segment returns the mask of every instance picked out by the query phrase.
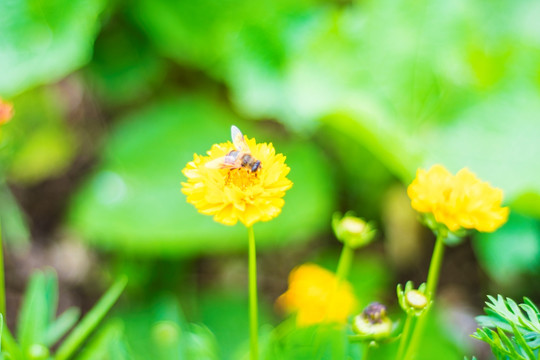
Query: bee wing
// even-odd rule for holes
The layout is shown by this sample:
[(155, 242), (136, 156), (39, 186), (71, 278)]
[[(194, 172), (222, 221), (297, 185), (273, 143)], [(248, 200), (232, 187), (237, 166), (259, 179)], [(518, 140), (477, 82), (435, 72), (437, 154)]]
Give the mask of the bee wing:
[(230, 168), (234, 167), (234, 159), (227, 155), (222, 157), (214, 159), (206, 163), (205, 162), (205, 167), (212, 169), (215, 169)]
[(234, 145), (236, 149), (237, 150), (244, 153), (250, 153), (250, 151), (249, 147), (246, 142), (244, 136), (240, 130), (236, 126), (232, 125), (231, 128), (231, 137)]

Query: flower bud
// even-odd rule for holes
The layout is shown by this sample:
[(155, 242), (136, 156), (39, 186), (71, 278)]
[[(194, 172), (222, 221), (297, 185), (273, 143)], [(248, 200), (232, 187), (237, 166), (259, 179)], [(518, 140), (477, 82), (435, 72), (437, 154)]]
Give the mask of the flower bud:
[(380, 303), (374, 302), (367, 306), (362, 313), (358, 315), (354, 318), (352, 327), (355, 334), (361, 337), (363, 341), (377, 341), (386, 339), (391, 335), (393, 326), (392, 322), (386, 315), (386, 307)]
[(421, 315), (425, 310), (429, 308), (431, 302), (425, 292), (426, 291), (426, 287), (425, 283), (422, 284), (416, 289), (413, 288), (413, 283), (410, 281), (405, 284), (405, 289), (402, 288), (401, 283), (397, 287), (397, 294), (399, 302), (401, 307), (407, 314), (411, 314), (417, 316)]
[(349, 213), (345, 214), (341, 219), (340, 214), (336, 213), (333, 218), (332, 223), (333, 229), (338, 240), (350, 247), (354, 249), (362, 247), (370, 243), (374, 238), (376, 231), (371, 224), (366, 222), (362, 219), (354, 216)]
[(407, 304), (412, 307), (416, 309), (423, 309), (427, 306), (428, 302), (426, 295), (419, 291), (412, 289), (414, 290), (407, 291), (405, 294), (405, 299)]

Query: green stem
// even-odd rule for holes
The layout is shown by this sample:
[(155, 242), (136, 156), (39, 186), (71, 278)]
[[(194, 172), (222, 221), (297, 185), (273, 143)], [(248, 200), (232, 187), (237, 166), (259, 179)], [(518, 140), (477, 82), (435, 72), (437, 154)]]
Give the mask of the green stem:
[(405, 351), (406, 345), (411, 334), (412, 327), (414, 318), (414, 314), (407, 314), (407, 316), (405, 324), (402, 332), (399, 346), (397, 354), (396, 359), (402, 359)]
[(444, 236), (438, 233), (435, 246), (431, 261), (427, 280), (426, 289), (426, 293), (430, 301), (434, 298), (437, 286), (444, 253)]
[(369, 343), (365, 343), (364, 346), (362, 358), (362, 360), (367, 360), (368, 358), (370, 347)]
[(257, 280), (256, 257), (256, 251), (253, 227), (251, 225), (248, 229), (249, 253), (249, 306), (250, 328), (250, 360), (258, 360), (258, 319), (257, 296)]
[(444, 253), (444, 236), (439, 233), (437, 237), (430, 265), (426, 286), (426, 294), (428, 297), (428, 308), (420, 316), (414, 327), (408, 347), (404, 358), (405, 360), (410, 359), (415, 355), (426, 321), (428, 313), (435, 295), (435, 293), (437, 286)]
[(350, 247), (348, 245), (344, 244), (337, 267), (336, 276), (339, 282), (347, 279), (350, 269), (354, 255), (354, 250)]
[(4, 323), (6, 320), (6, 308), (5, 287), (4, 265), (3, 248), (3, 244), (1, 230), (1, 226), (0, 229), (0, 313), (3, 315), (4, 319)]

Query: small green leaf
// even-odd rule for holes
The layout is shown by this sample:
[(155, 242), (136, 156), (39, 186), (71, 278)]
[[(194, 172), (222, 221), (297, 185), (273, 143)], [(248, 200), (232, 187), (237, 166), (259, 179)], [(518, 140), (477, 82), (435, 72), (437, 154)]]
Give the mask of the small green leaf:
[(45, 331), (44, 335), (43, 340), (44, 345), (51, 347), (53, 345), (69, 331), (77, 321), (80, 315), (80, 310), (76, 308), (72, 307), (63, 312), (58, 318), (49, 325)]
[(540, 311), (536, 305), (528, 298), (526, 297), (524, 297), (524, 302), (527, 306), (528, 305), (533, 308), (536, 313), (540, 316)]
[(520, 307), (526, 312), (528, 319), (528, 321), (525, 317), (521, 318), (522, 324), (525, 327), (531, 330), (533, 330), (539, 333), (540, 333), (540, 326), (539, 315), (531, 306), (524, 304), (520, 304)]
[(55, 360), (66, 360), (71, 358), (79, 349), (82, 344), (88, 337), (93, 330), (97, 327), (99, 323), (114, 304), (123, 291), (127, 283), (127, 278), (123, 277), (116, 281), (102, 297), (95, 306), (91, 309), (60, 346), (55, 356)]
[(519, 358), (520, 355), (518, 354), (512, 341), (511, 341), (503, 330), (499, 328), (497, 328), (497, 332), (499, 337), (504, 345), (504, 348), (501, 344), (501, 348), (514, 358), (514, 357)]
[(195, 324), (190, 324), (190, 332), (188, 333), (187, 346), (187, 359), (212, 360), (218, 360), (218, 346), (214, 335), (206, 326)]
[(2, 237), (5, 243), (11, 245), (18, 247), (26, 247), (29, 243), (30, 235), (27, 222), (26, 221), (25, 216), (6, 183), (2, 182), (0, 185), (0, 215), (2, 231)]
[(513, 332), (516, 343), (520, 346), (521, 350), (525, 353), (528, 359), (529, 360), (537, 360), (536, 357), (533, 352), (529, 347), (529, 345), (521, 333), (513, 323), (512, 324)]
[(4, 345), (4, 349), (3, 352), (9, 354), (15, 360), (24, 360), (23, 354), (21, 349), (11, 334), (7, 326), (4, 326), (2, 332), (2, 345)]
[(44, 272), (38, 270), (32, 274), (29, 284), (25, 293), (19, 317), (18, 328), (18, 337), (23, 351), (27, 351), (32, 344), (43, 344), (45, 331), (47, 327), (52, 320), (56, 310), (57, 288), (57, 283), (56, 274), (51, 269)]

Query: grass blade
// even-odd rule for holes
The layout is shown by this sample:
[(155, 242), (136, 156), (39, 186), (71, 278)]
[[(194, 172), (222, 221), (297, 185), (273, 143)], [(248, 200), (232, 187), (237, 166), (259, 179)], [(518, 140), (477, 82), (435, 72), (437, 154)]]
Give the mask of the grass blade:
[(86, 315), (60, 346), (55, 356), (55, 360), (66, 360), (71, 358), (99, 323), (114, 304), (123, 291), (127, 283), (127, 278), (123, 277), (114, 283), (98, 302)]
[(79, 309), (72, 307), (63, 312), (54, 322), (49, 325), (44, 334), (43, 339), (44, 345), (51, 347), (71, 329), (80, 317), (80, 313)]
[(14, 339), (7, 326), (3, 326), (2, 331), (2, 344), (4, 349), (3, 352), (9, 354), (13, 360), (24, 360), (22, 353), (22, 351), (19, 346)]

